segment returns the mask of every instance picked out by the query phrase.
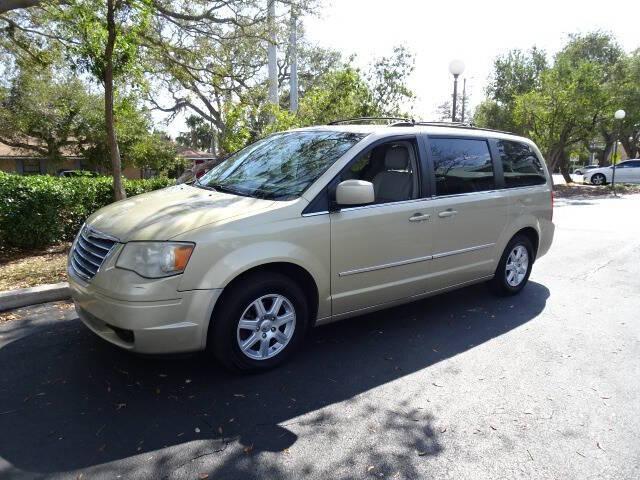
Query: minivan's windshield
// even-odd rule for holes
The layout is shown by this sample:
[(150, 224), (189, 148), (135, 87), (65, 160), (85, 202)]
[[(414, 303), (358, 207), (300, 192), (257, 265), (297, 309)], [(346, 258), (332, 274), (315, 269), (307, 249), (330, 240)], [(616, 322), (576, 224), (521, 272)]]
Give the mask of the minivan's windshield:
[(325, 131), (296, 131), (275, 134), (259, 141), (234, 154), (196, 181), (194, 185), (203, 188), (207, 188), (239, 195), (278, 200), (286, 200), (298, 197), (333, 163), (366, 135), (357, 133)]

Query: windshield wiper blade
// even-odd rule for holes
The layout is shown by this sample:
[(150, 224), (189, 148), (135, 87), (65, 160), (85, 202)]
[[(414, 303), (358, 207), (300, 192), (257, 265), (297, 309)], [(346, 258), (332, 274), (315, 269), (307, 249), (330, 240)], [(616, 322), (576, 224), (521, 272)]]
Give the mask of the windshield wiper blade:
[(227, 193), (240, 196), (250, 196), (250, 195), (234, 189), (225, 185), (219, 184), (213, 184), (208, 187), (216, 191), (224, 193)]

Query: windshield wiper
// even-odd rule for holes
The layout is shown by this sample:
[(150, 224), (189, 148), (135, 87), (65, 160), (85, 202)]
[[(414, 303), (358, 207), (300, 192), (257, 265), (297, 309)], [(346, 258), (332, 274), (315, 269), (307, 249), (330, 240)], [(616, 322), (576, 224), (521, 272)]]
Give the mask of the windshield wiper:
[(206, 185), (200, 182), (200, 180), (198, 177), (193, 183), (194, 186), (204, 189), (212, 191), (217, 191), (217, 189), (209, 185)]
[(252, 195), (247, 194), (222, 184), (214, 184), (209, 186), (212, 190), (224, 193), (227, 193), (240, 196), (250, 196)]

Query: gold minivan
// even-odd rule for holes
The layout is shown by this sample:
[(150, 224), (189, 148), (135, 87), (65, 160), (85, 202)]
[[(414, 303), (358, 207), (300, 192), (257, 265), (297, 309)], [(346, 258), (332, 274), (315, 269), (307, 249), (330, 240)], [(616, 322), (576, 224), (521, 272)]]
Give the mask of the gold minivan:
[(523, 290), (535, 260), (548, 251), (554, 234), (552, 180), (538, 149), (530, 140), (507, 133), (459, 125), (401, 121), (385, 126), (353, 121), (275, 133), (237, 152), (192, 184), (177, 185), (111, 204), (90, 216), (74, 241), (69, 258), (69, 282), (78, 315), (89, 328), (105, 340), (130, 351), (153, 354), (208, 350), (228, 367), (241, 370), (263, 370), (282, 363), (299, 347), (310, 327), (419, 299), (486, 280), (498, 294), (513, 295)]

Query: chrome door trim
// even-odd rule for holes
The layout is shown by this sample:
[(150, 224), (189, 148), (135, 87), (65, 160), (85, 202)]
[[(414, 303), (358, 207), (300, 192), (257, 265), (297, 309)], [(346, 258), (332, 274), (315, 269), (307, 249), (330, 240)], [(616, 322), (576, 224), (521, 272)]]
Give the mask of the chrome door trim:
[(495, 243), (488, 243), (490, 244), (479, 245), (465, 248), (457, 250), (439, 253), (432, 255), (433, 259), (437, 259), (446, 257), (454, 255), (466, 253), (483, 249), (489, 248), (495, 246)]
[(405, 265), (431, 260), (433, 259), (433, 255), (428, 255), (430, 256), (418, 257), (385, 264), (361, 268), (343, 272), (341, 272), (337, 275), (340, 277), (363, 273)]
[(489, 244), (479, 245), (457, 250), (439, 253), (437, 254), (409, 259), (378, 265), (360, 268), (338, 273), (338, 276), (341, 277), (385, 269), (400, 266), (427, 261), (470, 252), (492, 247), (495, 246), (495, 242)]

